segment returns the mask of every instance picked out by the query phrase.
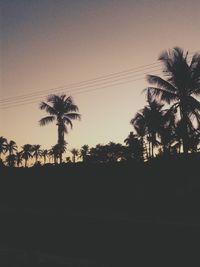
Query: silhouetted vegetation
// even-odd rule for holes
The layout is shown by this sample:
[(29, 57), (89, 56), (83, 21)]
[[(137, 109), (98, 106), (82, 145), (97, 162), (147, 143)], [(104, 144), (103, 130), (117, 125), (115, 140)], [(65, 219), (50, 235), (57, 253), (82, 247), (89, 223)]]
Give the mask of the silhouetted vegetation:
[(60, 163), (62, 163), (62, 155), (64, 152), (66, 143), (64, 139), (64, 134), (68, 132), (67, 125), (70, 125), (71, 129), (73, 127), (72, 120), (79, 119), (81, 118), (80, 114), (76, 112), (78, 112), (78, 106), (74, 104), (73, 100), (72, 98), (65, 95), (57, 96), (59, 95), (51, 95), (47, 97), (47, 103), (43, 101), (40, 105), (40, 110), (45, 110), (49, 115), (49, 116), (42, 118), (39, 122), (41, 126), (43, 126), (49, 123), (56, 121), (56, 124), (58, 128), (58, 143), (57, 141), (59, 155)]
[[(200, 55), (195, 53), (189, 63), (188, 56), (188, 52), (185, 54), (181, 48), (175, 47), (174, 49), (163, 52), (158, 59), (163, 63), (163, 74), (164, 78), (153, 75), (147, 75), (147, 81), (155, 86), (145, 89), (147, 105), (137, 112), (133, 119), (130, 122), (134, 129), (124, 141), (126, 146), (112, 142), (106, 144), (97, 144), (96, 147), (91, 148), (87, 145), (83, 145), (80, 151), (75, 148), (71, 149), (73, 163), (80, 158), (83, 162), (104, 163), (124, 161), (145, 161), (160, 155), (174, 155), (182, 153), (198, 153), (200, 144), (200, 103), (198, 99), (200, 92)], [(44, 110), (50, 115), (43, 118), (38, 122), (42, 126), (55, 121), (58, 129), (58, 139), (57, 144), (53, 145), (51, 149), (42, 150), (40, 145), (35, 145), (25, 144), (21, 151), (17, 151), (17, 144), (12, 140), (8, 142), (6, 138), (0, 136), (0, 158), (5, 155), (3, 163), (10, 167), (21, 166), (24, 159), (24, 166), (27, 167), (30, 159), (35, 157), (35, 164), (40, 158), (45, 165), (48, 156), (50, 164), (53, 158), (53, 164), (62, 163), (62, 155), (67, 151), (67, 144), (64, 138), (64, 134), (68, 132), (67, 126), (73, 127), (72, 120), (80, 119), (80, 114), (78, 113), (78, 106), (74, 104), (72, 98), (64, 95), (51, 95), (47, 97), (47, 102), (40, 103), (40, 109)], [(70, 163), (70, 158), (65, 162)]]

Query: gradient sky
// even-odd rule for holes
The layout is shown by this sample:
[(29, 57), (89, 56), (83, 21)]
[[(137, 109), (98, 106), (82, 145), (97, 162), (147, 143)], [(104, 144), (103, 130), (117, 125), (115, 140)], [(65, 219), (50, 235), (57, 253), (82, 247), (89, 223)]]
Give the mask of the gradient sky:
[[(199, 51), (200, 37), (200, 21), (199, 16), (200, 0), (170, 0), (166, 1), (162, 0), (0, 0), (1, 10), (0, 47), (0, 95), (1, 99), (58, 87), (82, 81), (144, 65), (154, 63), (163, 50), (179, 46), (190, 52)], [(132, 128), (129, 122), (138, 109), (142, 108), (145, 103), (145, 97), (142, 91), (147, 85), (144, 74), (139, 76), (145, 79), (137, 81), (74, 96), (74, 101), (79, 107), (83, 121), (74, 123), (74, 129), (65, 137), (68, 144), (68, 150), (74, 147), (79, 148), (85, 144), (93, 147), (98, 143), (104, 144), (110, 141), (121, 142), (127, 137)], [(49, 148), (57, 142), (57, 130), (55, 125), (40, 127), (38, 123), (39, 119), (47, 114), (38, 108), (40, 99), (37, 103), (1, 109), (0, 114), (1, 126), (0, 135), (13, 140), (20, 146), (26, 143), (41, 144), (43, 148)], [(73, 87), (70, 92), (66, 90), (66, 94), (73, 94)], [(149, 69), (149, 74), (154, 73)], [(42, 95), (41, 101), (45, 99)]]

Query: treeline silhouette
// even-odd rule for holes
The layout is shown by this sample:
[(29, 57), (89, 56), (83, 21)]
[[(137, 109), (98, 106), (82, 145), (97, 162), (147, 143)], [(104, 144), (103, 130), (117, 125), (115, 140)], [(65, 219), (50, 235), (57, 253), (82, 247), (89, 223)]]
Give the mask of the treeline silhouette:
[[(129, 136), (124, 140), (126, 147), (121, 144), (116, 144), (112, 142), (106, 145), (99, 144), (94, 148), (89, 149), (87, 145), (82, 146), (80, 152), (74, 148), (71, 151), (73, 156), (72, 160), (75, 164), (77, 157), (81, 157), (83, 161), (98, 162), (109, 162), (129, 160), (141, 160), (146, 161), (158, 155), (165, 155), (185, 153), (193, 153), (199, 151), (200, 137), (200, 103), (198, 99), (200, 92), (200, 54), (195, 53), (189, 63), (188, 60), (188, 52), (185, 54), (181, 48), (175, 46), (173, 50), (165, 51), (160, 55), (159, 59), (163, 65), (163, 74), (164, 78), (153, 75), (148, 75), (147, 80), (153, 86), (145, 89), (147, 105), (137, 113), (130, 122), (133, 125), (135, 133), (131, 132)], [(58, 142), (49, 150), (41, 150), (41, 145), (35, 145), (25, 144), (22, 148), (22, 150), (17, 152), (17, 147), (14, 141), (7, 142), (6, 138), (0, 136), (0, 157), (2, 153), (9, 153), (6, 157), (5, 162), (9, 167), (20, 166), (23, 158), (25, 167), (30, 157), (35, 157), (35, 163), (39, 165), (38, 159), (42, 157), (45, 165), (48, 156), (50, 161), (53, 158), (54, 163), (63, 162), (63, 154), (66, 150), (67, 146), (64, 136), (68, 131), (68, 126), (73, 127), (72, 121), (81, 118), (78, 107), (70, 96), (62, 95), (49, 95), (46, 102), (41, 102), (40, 109), (46, 111), (48, 115), (40, 120), (39, 124), (43, 126), (49, 123), (56, 122), (58, 133)], [(68, 156), (66, 162), (72, 161)]]

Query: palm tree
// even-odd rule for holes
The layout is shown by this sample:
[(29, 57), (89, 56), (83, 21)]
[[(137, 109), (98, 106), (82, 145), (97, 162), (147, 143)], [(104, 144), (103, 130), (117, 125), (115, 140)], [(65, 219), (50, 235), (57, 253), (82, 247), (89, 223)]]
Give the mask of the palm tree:
[[(39, 122), (40, 126), (43, 126), (49, 123), (56, 121), (56, 124), (58, 128), (58, 140), (57, 144), (61, 146), (64, 144), (64, 134), (68, 132), (67, 127), (69, 124), (71, 128), (73, 127), (72, 120), (80, 119), (81, 117), (79, 113), (77, 113), (78, 111), (78, 106), (74, 104), (72, 97), (68, 97), (65, 94), (61, 95), (49, 95), (47, 98), (47, 103), (43, 101), (40, 105), (40, 109), (46, 111), (49, 115), (49, 116), (42, 118)], [(62, 151), (59, 156), (60, 158), (60, 163), (62, 163)]]
[(183, 148), (183, 152), (187, 153), (189, 149), (189, 129), (191, 126), (194, 127), (195, 121), (198, 128), (200, 124), (200, 102), (196, 99), (200, 94), (200, 54), (197, 53), (193, 55), (190, 63), (188, 63), (188, 51), (185, 55), (182, 48), (176, 47), (172, 50), (166, 51), (162, 53), (159, 59), (164, 65), (164, 75), (166, 79), (153, 75), (148, 75), (147, 79), (149, 83), (154, 85), (154, 87), (150, 87), (148, 88), (157, 99), (171, 105), (171, 111), (175, 112), (179, 111), (179, 116), (183, 126), (182, 136)]
[(73, 161), (74, 164), (76, 162), (76, 158), (79, 154), (79, 150), (74, 148), (70, 151), (72, 153), (73, 157), (72, 161)]
[(140, 160), (143, 158), (143, 144), (139, 138), (138, 139), (137, 135), (133, 134), (133, 132), (130, 132), (130, 133), (126, 139), (124, 141), (128, 149), (127, 151), (129, 155), (130, 160), (131, 159), (135, 159)]
[(5, 151), (7, 152), (8, 150), (9, 154), (10, 155), (11, 155), (15, 152), (13, 151), (17, 151), (17, 147), (16, 142), (11, 140), (10, 142), (5, 145)]
[(57, 159), (59, 158), (60, 154), (60, 148), (58, 144), (57, 144), (53, 146), (52, 147), (49, 153), (49, 154), (53, 156), (54, 160), (54, 164), (57, 164)]
[(45, 149), (41, 151), (41, 156), (43, 157), (44, 163), (45, 165), (46, 163), (46, 159), (49, 153), (50, 152), (46, 149)]
[(147, 93), (147, 99), (148, 105), (146, 106), (138, 112), (137, 112), (135, 116), (130, 122), (139, 134), (140, 132), (143, 139), (144, 135), (147, 135), (147, 140), (149, 143), (149, 157), (154, 157), (154, 148), (158, 143), (157, 138), (156, 138), (159, 132), (163, 122), (163, 118), (164, 112), (162, 109), (163, 105), (152, 99), (152, 96), (149, 90)]
[(1, 154), (5, 152), (6, 145), (7, 143), (7, 139), (2, 136), (0, 138), (0, 160), (1, 158)]
[(39, 157), (41, 157), (42, 154), (42, 150), (40, 149), (41, 145), (33, 145), (32, 147), (33, 157), (35, 157), (35, 164), (37, 162)]
[(170, 152), (170, 150), (171, 146), (175, 139), (175, 134), (172, 127), (168, 126), (164, 126), (162, 127), (161, 128), (159, 134), (160, 140), (161, 142), (160, 143), (162, 147), (162, 150), (164, 154), (169, 154)]
[(32, 155), (32, 145), (28, 144), (26, 144), (22, 147), (22, 151), (21, 154), (22, 152), (21, 156), (25, 161), (25, 167), (27, 167), (27, 163), (30, 157), (31, 159)]
[(106, 154), (107, 158), (107, 162), (114, 162), (121, 161), (124, 155), (124, 147), (119, 143), (109, 142), (108, 144), (104, 146), (105, 151), (107, 155)]
[(87, 145), (83, 145), (81, 148), (80, 152), (80, 156), (83, 160), (83, 162), (85, 162), (87, 158), (89, 151), (89, 146)]
[(16, 159), (16, 155), (13, 154), (9, 154), (6, 158), (5, 162), (6, 162), (9, 167), (14, 167), (15, 165)]
[(200, 132), (198, 131), (194, 131), (196, 132), (191, 132), (190, 135), (189, 144), (189, 148), (191, 152), (197, 152), (199, 148), (200, 142)]
[(18, 152), (16, 152), (16, 163), (17, 167), (21, 166), (19, 165), (22, 164), (22, 151)]

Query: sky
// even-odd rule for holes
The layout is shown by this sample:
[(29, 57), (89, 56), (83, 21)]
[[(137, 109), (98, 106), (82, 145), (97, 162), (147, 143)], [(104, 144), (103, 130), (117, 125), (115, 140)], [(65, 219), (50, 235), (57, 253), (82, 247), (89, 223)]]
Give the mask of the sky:
[[(161, 68), (157, 60), (160, 53), (164, 50), (178, 46), (189, 52), (199, 51), (200, 37), (199, 33), (200, 25), (199, 15), (200, 5), (199, 0), (106, 0), (0, 0), (0, 121), (1, 125), (0, 134), (10, 140), (15, 140), (19, 147), (27, 143), (34, 144), (41, 144), (43, 148), (50, 148), (57, 143), (57, 131), (55, 123), (41, 128), (37, 122), (47, 114), (39, 109), (39, 103), (45, 100), (48, 93), (65, 93), (72, 96), (82, 116), (81, 121), (73, 122), (74, 126), (65, 137), (68, 144), (68, 150), (87, 144), (91, 147), (97, 144), (105, 144), (111, 141), (123, 143), (124, 140), (133, 129), (130, 123), (136, 112), (145, 105), (145, 96), (142, 92), (148, 85), (145, 79), (147, 73), (152, 74), (161, 74)], [(93, 79), (105, 76), (103, 85), (101, 80), (95, 83)], [(125, 70), (132, 70), (129, 76), (123, 76)], [(88, 82), (80, 83), (91, 79), (94, 83)], [(110, 86), (115, 77), (115, 85)], [(117, 76), (112, 74), (121, 72)], [(32, 94), (27, 98), (27, 94)], [(55, 88), (58, 90), (49, 90)]]

